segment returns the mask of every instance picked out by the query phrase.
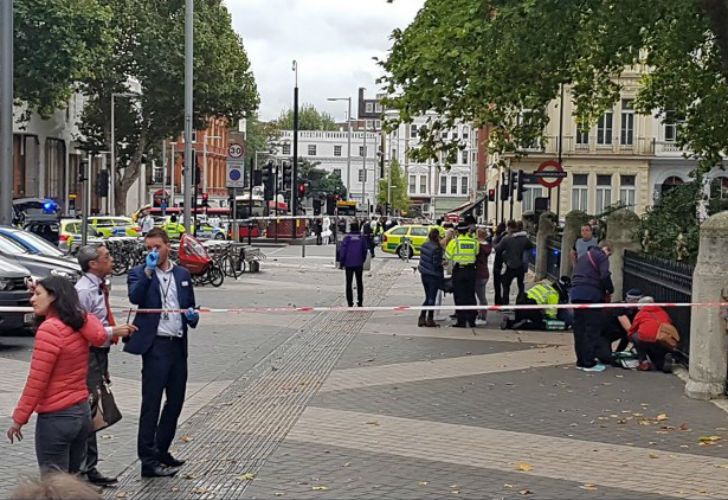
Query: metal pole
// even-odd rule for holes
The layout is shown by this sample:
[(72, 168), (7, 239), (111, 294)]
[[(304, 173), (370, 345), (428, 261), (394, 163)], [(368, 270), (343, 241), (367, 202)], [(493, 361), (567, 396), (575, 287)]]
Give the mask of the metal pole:
[(170, 198), (169, 207), (174, 207), (175, 185), (175, 172), (176, 160), (175, 155), (176, 143), (172, 141), (171, 146), (170, 171)]
[(166, 140), (163, 140), (162, 149), (162, 195), (163, 199), (166, 192), (167, 176), (167, 159)]
[(194, 47), (193, 43), (194, 29), (194, 0), (185, 0), (185, 113), (184, 134), (185, 138), (184, 153), (185, 170), (184, 171), (184, 224), (186, 232), (190, 232), (191, 225), (192, 185), (193, 174), (192, 169), (193, 162), (192, 153), (193, 105), (193, 88), (194, 84), (193, 77)]
[(207, 192), (207, 185), (208, 187), (207, 180), (208, 175), (207, 152), (207, 141), (208, 137), (205, 134), (203, 149), (203, 157), (204, 161), (203, 174), (203, 193)]
[[(558, 153), (558, 161), (563, 168), (562, 161), (563, 139), (564, 113), (563, 109), (564, 107), (564, 87), (561, 83), (560, 102), (560, 115), (559, 130)], [(560, 209), (560, 183), (558, 184), (556, 194), (557, 198), (556, 203), (556, 208), (557, 224), (559, 223)], [(549, 205), (551, 202), (551, 189), (549, 189)]]
[(510, 211), (509, 220), (513, 220), (514, 202), (514, 189), (512, 171), (509, 165), (508, 172), (508, 179), (509, 199)]
[(109, 176), (110, 187), (109, 196), (109, 202), (111, 215), (116, 215), (115, 204), (115, 181), (116, 159), (115, 121), (115, 94), (112, 92), (111, 99), (111, 124), (110, 137), (111, 143), (110, 147), (111, 151), (110, 155), (111, 157), (111, 162)]
[(13, 163), (13, 99), (14, 95), (13, 84), (13, 0), (2, 0), (2, 9), (0, 13), (0, 224), (11, 225), (13, 217), (12, 203)]
[(500, 197), (500, 182), (498, 179), (496, 182), (496, 189), (495, 210), (495, 221), (496, 225), (498, 224), (499, 220), (498, 221), (499, 213), (498, 201)]
[[(362, 190), (362, 207), (364, 207), (365, 203), (366, 190), (367, 172), (366, 158), (367, 154), (367, 133), (366, 120), (364, 120), (363, 145), (363, 152), (362, 156), (363, 160)], [(367, 208), (367, 214), (368, 212), (368, 206)]]
[[(252, 218), (253, 198), (253, 190), (254, 168), (257, 161), (257, 153), (250, 160), (250, 174), (249, 197), (249, 210), (247, 215), (248, 219)], [(250, 222), (248, 222), (248, 244), (251, 245), (252, 243), (252, 226)]]
[(276, 161), (274, 183), (275, 187), (274, 197), (275, 209), (275, 217), (276, 215), (275, 224), (275, 236), (274, 240), (277, 244), (278, 240), (278, 196), (279, 188), (278, 190), (279, 174), (279, 166)]
[(92, 159), (92, 155), (88, 151), (86, 164), (83, 175), (83, 186), (82, 225), (82, 245), (84, 246), (87, 244), (88, 220), (90, 209), (90, 203), (91, 193), (90, 182)]
[(237, 220), (237, 202), (236, 198), (237, 194), (237, 188), (233, 187), (233, 201), (231, 209), (232, 209), (232, 220), (231, 234), (233, 242), (239, 242), (239, 232)]
[(351, 97), (347, 97), (348, 103), (347, 128), (348, 131), (347, 136), (348, 149), (347, 158), (347, 200), (351, 195), (351, 157), (352, 159), (351, 150), (352, 133), (351, 114), (352, 101)]
[[(294, 59), (293, 64), (293, 69), (295, 73), (294, 101), (293, 140), (293, 161), (291, 197), (292, 210), (291, 214), (295, 217), (297, 213), (297, 185), (296, 187), (298, 168), (298, 124), (299, 117), (298, 102), (299, 98), (298, 79), (298, 72), (297, 63)], [(294, 219), (293, 223), (293, 239), (295, 239), (297, 235), (297, 220)]]

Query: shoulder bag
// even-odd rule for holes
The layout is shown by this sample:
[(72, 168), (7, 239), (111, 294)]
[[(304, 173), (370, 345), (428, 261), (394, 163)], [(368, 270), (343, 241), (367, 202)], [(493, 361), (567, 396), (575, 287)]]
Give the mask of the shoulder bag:
[(680, 341), (680, 336), (678, 331), (675, 326), (670, 323), (665, 322), (661, 322), (657, 316), (650, 312), (648, 312), (659, 324), (656, 338), (656, 342), (670, 351), (675, 351), (677, 348)]

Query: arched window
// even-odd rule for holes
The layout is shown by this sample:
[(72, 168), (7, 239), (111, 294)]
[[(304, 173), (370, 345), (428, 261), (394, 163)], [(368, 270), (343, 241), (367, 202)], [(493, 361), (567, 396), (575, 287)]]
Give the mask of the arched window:
[(711, 181), (710, 190), (710, 199), (728, 199), (728, 177), (717, 177)]
[(664, 181), (661, 187), (661, 192), (663, 195), (667, 193), (672, 189), (677, 186), (684, 184), (684, 181), (680, 177), (676, 176), (671, 176)]

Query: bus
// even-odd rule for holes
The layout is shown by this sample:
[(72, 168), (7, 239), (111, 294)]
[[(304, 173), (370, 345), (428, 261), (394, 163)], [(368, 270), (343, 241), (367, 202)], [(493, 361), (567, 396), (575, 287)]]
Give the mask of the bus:
[(357, 201), (348, 201), (340, 200), (336, 202), (337, 212), (339, 216), (357, 216)]

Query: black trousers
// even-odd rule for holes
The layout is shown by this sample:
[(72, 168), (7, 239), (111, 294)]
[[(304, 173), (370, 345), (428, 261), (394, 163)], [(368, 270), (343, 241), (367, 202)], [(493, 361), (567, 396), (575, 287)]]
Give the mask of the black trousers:
[[(89, 367), (87, 379), (88, 390), (92, 397), (91, 402), (91, 415), (93, 415), (98, 404), (97, 393), (104, 380), (105, 375), (108, 370), (108, 348), (97, 348), (91, 347), (89, 357)], [(85, 461), (81, 468), (81, 472), (86, 473), (95, 470), (98, 464), (98, 446), (96, 432), (90, 432), (87, 441), (87, 447)]]
[(363, 267), (345, 267), (346, 279), (346, 297), (349, 308), (353, 306), (353, 292), (352, 288), (354, 275), (356, 276), (357, 290), (357, 305), (362, 307), (363, 303), (364, 292), (363, 285)]
[[(453, 270), (452, 278), (453, 282), (453, 292), (455, 305), (477, 305), (475, 292), (476, 274), (475, 266), (471, 266), (463, 267), (456, 265)], [(464, 326), (469, 325), (474, 326), (477, 315), (477, 310), (464, 310), (466, 311), (456, 310), (458, 326)]]
[[(151, 347), (142, 357), (142, 401), (137, 442), (138, 454), (143, 470), (147, 470), (159, 464), (159, 459), (167, 456), (176, 431), (177, 423), (184, 403), (188, 370), (184, 339), (170, 339), (157, 336)], [(163, 392), (165, 396), (164, 408), (160, 409)]]
[(522, 266), (518, 268), (513, 268), (507, 267), (505, 272), (502, 277), (502, 304), (508, 305), (509, 303), (510, 289), (514, 278), (516, 279), (519, 297), (525, 296), (525, 286), (524, 282), (526, 269)]
[(669, 351), (659, 344), (655, 342), (644, 342), (637, 340), (634, 343), (638, 356), (639, 361), (644, 361), (649, 359), (656, 369), (661, 371), (663, 369), (665, 357)]
[[(576, 308), (574, 311), (574, 343), (577, 360), (577, 366), (587, 368), (594, 366), (597, 359), (601, 362), (606, 364), (611, 363), (611, 349), (604, 339), (601, 334), (603, 319), (602, 312), (598, 309), (580, 309)], [(573, 300), (573, 303), (577, 304), (590, 302)]]
[(74, 474), (79, 472), (85, 457), (87, 442), (87, 437), (91, 429), (91, 423), (89, 406), (87, 400), (70, 407), (54, 412), (39, 414), (37, 418), (35, 433), (35, 444), (37, 460), (42, 474), (56, 472), (65, 472)]

